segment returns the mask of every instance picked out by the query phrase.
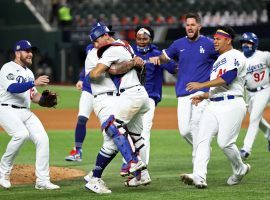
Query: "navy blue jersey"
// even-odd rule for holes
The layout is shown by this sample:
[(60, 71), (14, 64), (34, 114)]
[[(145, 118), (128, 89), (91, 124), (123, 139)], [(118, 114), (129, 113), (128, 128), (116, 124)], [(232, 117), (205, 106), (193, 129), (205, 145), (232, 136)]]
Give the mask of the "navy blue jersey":
[[(151, 63), (146, 63), (146, 72), (145, 81), (144, 85), (149, 96), (151, 98), (154, 100), (156, 105), (161, 101), (162, 95), (163, 70), (165, 69), (169, 72), (171, 73), (175, 73), (175, 72), (177, 65), (175, 62), (171, 61), (169, 63), (161, 65), (162, 66), (157, 66)], [(135, 55), (140, 57), (144, 60), (148, 60), (150, 56), (151, 57), (157, 56), (161, 55), (161, 52), (155, 45), (151, 44), (149, 46), (149, 50), (146, 52), (141, 52), (137, 50), (137, 46), (136, 45), (132, 46), (132, 47), (134, 51)]]
[[(170, 47), (164, 50), (168, 57), (178, 61), (178, 76), (175, 88), (177, 96), (185, 96), (197, 92), (197, 90), (190, 92), (186, 91), (186, 87), (187, 83), (192, 82), (204, 82), (210, 80), (210, 73), (212, 66), (214, 62), (217, 58), (219, 54), (215, 51), (214, 47), (213, 40), (204, 36), (200, 35), (197, 41), (191, 41), (186, 37), (181, 38), (173, 42)], [(201, 89), (201, 91), (207, 92), (210, 89)]]

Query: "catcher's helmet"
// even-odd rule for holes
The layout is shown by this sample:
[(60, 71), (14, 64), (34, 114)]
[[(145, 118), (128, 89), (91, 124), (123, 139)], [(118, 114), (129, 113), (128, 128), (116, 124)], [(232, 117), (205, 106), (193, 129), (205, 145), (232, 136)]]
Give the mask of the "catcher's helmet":
[(91, 41), (93, 42), (100, 37), (106, 33), (111, 34), (109, 35), (113, 35), (115, 32), (110, 30), (107, 26), (102, 23), (99, 22), (95, 24), (92, 28), (89, 35)]
[(254, 44), (255, 49), (257, 48), (259, 44), (259, 40), (257, 36), (255, 36), (257, 35), (251, 32), (245, 32), (242, 36), (242, 38), (240, 40), (241, 43), (245, 42), (249, 42)]

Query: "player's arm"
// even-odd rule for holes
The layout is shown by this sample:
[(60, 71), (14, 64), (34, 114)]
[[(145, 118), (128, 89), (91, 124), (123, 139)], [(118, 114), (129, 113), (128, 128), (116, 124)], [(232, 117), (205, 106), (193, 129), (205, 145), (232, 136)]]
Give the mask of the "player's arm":
[(160, 65), (164, 63), (166, 63), (170, 60), (163, 52), (160, 56), (152, 57), (149, 58), (150, 63), (153, 63), (155, 65)]
[(209, 97), (209, 93), (207, 92), (205, 93), (191, 97), (190, 99), (192, 100), (192, 104), (196, 105), (197, 107), (198, 103), (199, 103), (205, 99), (208, 99)]
[(39, 103), (41, 96), (42, 95), (38, 92), (36, 92), (33, 96), (31, 100), (33, 103)]
[(132, 59), (133, 60), (128, 61), (124, 61), (119, 63), (112, 64), (108, 71), (109, 73), (114, 75), (127, 73), (129, 71), (133, 68), (135, 67), (142, 68), (144, 65), (144, 61), (139, 57), (137, 56)]
[(210, 81), (202, 82), (204, 83), (195, 82), (191, 82), (187, 84), (186, 90), (192, 92), (190, 91), (197, 90), (204, 88), (217, 87), (225, 84), (229, 85), (237, 76), (237, 68), (234, 69), (229, 71), (228, 71), (223, 74), (219, 77)]
[(31, 81), (23, 83), (13, 83), (8, 86), (7, 91), (11, 93), (22, 93), (26, 91), (35, 86), (47, 85), (49, 83), (49, 79), (48, 76), (44, 75), (39, 77), (34, 81)]
[(84, 66), (81, 72), (80, 71), (79, 79), (76, 84), (77, 85), (75, 85), (78, 90), (81, 90), (83, 85), (83, 81), (85, 77), (85, 68)]
[(95, 68), (92, 68), (94, 69), (90, 71), (90, 78), (93, 80), (95, 80), (101, 77), (104, 72), (108, 69), (108, 65), (107, 67), (106, 65), (102, 63), (98, 63)]

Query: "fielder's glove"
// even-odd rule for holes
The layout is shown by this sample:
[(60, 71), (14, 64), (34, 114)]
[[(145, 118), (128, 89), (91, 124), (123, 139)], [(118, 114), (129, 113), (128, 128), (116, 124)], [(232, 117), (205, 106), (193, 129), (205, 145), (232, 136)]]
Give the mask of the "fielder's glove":
[(40, 106), (45, 107), (55, 107), (57, 104), (57, 94), (54, 92), (48, 90), (44, 90), (42, 93), (41, 97), (38, 103)]

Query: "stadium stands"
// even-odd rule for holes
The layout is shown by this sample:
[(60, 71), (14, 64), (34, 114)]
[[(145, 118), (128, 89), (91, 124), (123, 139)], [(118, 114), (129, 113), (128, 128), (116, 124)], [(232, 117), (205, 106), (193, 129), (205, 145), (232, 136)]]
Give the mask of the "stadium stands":
[[(181, 23), (184, 14), (189, 11), (200, 12), (202, 16), (204, 26), (208, 27), (215, 26), (219, 24), (224, 24), (242, 26), (251, 25), (261, 23), (267, 23), (268, 19), (266, 7), (266, 3), (264, 1), (252, 0), (221, 0), (217, 1), (207, 0), (185, 0), (181, 1), (175, 0), (170, 0), (166, 1), (162, 0), (139, 0), (121, 1), (117, 0), (113, 1), (105, 1), (83, 0), (77, 1), (69, 1), (73, 10), (74, 19), (79, 17), (88, 21), (88, 15), (91, 14), (93, 21), (100, 20), (108, 24), (125, 25), (135, 25), (139, 24), (162, 25), (166, 24), (169, 25), (177, 24)], [(87, 23), (77, 23), (75, 19), (73, 25), (78, 27), (88, 25)], [(111, 16), (113, 13), (113, 19)]]

